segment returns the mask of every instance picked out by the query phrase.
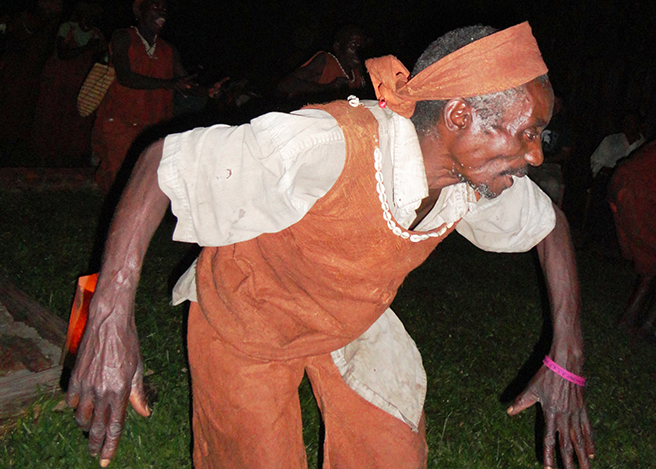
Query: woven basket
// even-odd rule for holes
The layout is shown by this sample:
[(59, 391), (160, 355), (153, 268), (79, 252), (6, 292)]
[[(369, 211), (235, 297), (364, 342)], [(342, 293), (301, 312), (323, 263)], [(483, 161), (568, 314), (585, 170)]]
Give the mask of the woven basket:
[(80, 90), (77, 101), (77, 108), (79, 113), (82, 117), (86, 117), (92, 113), (97, 109), (104, 97), (109, 87), (115, 78), (115, 71), (113, 67), (109, 65), (99, 63), (95, 63), (84, 82)]

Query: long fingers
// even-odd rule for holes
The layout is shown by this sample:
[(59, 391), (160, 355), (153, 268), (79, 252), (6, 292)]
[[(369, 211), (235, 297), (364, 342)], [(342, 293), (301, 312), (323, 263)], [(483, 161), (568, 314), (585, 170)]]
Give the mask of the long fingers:
[(543, 441), (543, 452), (544, 459), (543, 463), (545, 468), (555, 468), (554, 459), (556, 439), (556, 418), (555, 414), (549, 413), (550, 414), (545, 413), (545, 433)]
[(559, 444), (564, 465), (566, 469), (574, 469), (574, 464), (573, 457), (574, 447), (572, 441), (572, 439), (570, 423), (565, 416), (561, 416), (558, 423)]
[(89, 435), (88, 447), (91, 455), (94, 456), (98, 455), (102, 447), (104, 441), (109, 413), (109, 406), (107, 402), (101, 402), (95, 409), (88, 429)]
[(590, 466), (589, 461), (589, 454), (586, 450), (586, 443), (580, 417), (577, 416), (572, 419), (572, 426), (570, 432), (570, 436), (575, 452), (576, 452), (581, 469), (589, 469)]
[(118, 403), (119, 408), (116, 408), (111, 404), (108, 422), (106, 428), (104, 445), (100, 454), (100, 463), (101, 467), (106, 467), (116, 454), (117, 449), (123, 429), (125, 415), (125, 411), (127, 406), (127, 402)]
[(588, 418), (587, 409), (584, 408), (582, 411), (581, 420), (581, 425), (584, 439), (585, 443), (585, 450), (587, 455), (589, 459), (594, 459), (595, 453), (595, 448), (594, 441), (592, 433), (592, 428)]
[(594, 456), (594, 446), (587, 414), (584, 410), (579, 414), (569, 416), (552, 414), (545, 414), (545, 434), (543, 442), (544, 448), (544, 468), (555, 468), (556, 440), (556, 432), (558, 436), (558, 441), (563, 464), (566, 469), (575, 469), (574, 454), (575, 452), (581, 469), (590, 469), (590, 461)]
[(100, 455), (100, 467), (106, 467), (115, 455), (119, 443), (123, 428), (127, 403), (127, 397), (122, 398), (115, 394), (104, 399), (95, 408), (89, 429), (89, 451), (93, 456)]
[(91, 424), (91, 420), (94, 413), (94, 399), (91, 392), (85, 392), (87, 393), (82, 393), (76, 397), (77, 402), (75, 414), (75, 419), (77, 423), (83, 431), (89, 431)]

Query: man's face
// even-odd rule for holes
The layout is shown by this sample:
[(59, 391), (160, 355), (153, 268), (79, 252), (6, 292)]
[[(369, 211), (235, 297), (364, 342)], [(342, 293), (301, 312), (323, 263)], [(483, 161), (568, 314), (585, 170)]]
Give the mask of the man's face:
[(156, 34), (159, 34), (163, 28), (167, 17), (167, 8), (166, 1), (162, 0), (150, 0), (152, 1), (147, 1), (142, 5), (141, 14), (141, 20), (148, 29)]
[(496, 125), (486, 126), (475, 111), (472, 116), (472, 124), (464, 135), (458, 138), (452, 150), (454, 176), (473, 187), (483, 197), (494, 198), (513, 184), (512, 176), (525, 177), (528, 165), (539, 166), (543, 160), (541, 145), (541, 133), (547, 125), (552, 115), (553, 103), (553, 93), (550, 85), (532, 81), (526, 85), (527, 92), (525, 97), (521, 97), (505, 110), (503, 117)]
[(363, 46), (365, 41), (364, 37), (359, 33), (354, 33), (341, 44), (340, 43), (338, 47), (340, 54), (340, 59), (344, 60), (350, 65), (358, 64), (360, 61), (359, 54), (358, 56), (360, 50)]

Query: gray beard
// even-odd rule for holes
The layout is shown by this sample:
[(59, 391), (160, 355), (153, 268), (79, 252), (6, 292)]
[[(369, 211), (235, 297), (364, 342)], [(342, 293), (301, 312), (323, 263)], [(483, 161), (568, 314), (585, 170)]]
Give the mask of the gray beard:
[[(476, 184), (474, 183), (463, 175), (459, 174), (460, 181), (466, 183), (480, 195), (485, 198), (489, 199), (493, 199), (499, 196), (501, 194), (495, 192), (490, 189), (489, 185), (485, 184), (486, 183)], [(499, 174), (500, 176), (504, 176), (508, 175), (513, 176), (522, 177), (526, 176), (527, 172), (527, 167), (523, 167), (517, 170), (508, 170), (504, 171)]]

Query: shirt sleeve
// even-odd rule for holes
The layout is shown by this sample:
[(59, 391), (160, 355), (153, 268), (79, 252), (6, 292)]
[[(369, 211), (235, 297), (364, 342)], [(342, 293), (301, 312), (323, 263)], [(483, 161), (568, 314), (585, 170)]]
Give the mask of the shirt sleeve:
[(290, 114), (270, 113), (254, 119), (251, 123), (235, 127), (219, 125), (171, 135), (165, 139), (163, 155), (158, 171), (159, 186), (171, 200), (172, 211), (178, 220), (173, 236), (173, 240), (197, 243), (202, 246), (221, 246), (251, 239), (265, 233), (281, 231), (300, 220), (309, 210), (332, 186), (342, 171), (345, 159), (345, 144), (343, 135), (336, 121), (327, 112), (316, 110), (301, 110)]
[(534, 183), (528, 177), (514, 178), (513, 185), (494, 199), (481, 198), (472, 210), (458, 223), (456, 230), (476, 246), (484, 250), (494, 252), (524, 252), (530, 250), (549, 234), (555, 226), (555, 212), (550, 198)]

